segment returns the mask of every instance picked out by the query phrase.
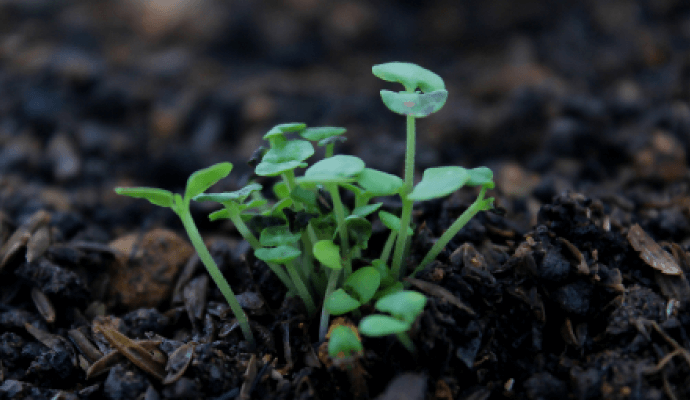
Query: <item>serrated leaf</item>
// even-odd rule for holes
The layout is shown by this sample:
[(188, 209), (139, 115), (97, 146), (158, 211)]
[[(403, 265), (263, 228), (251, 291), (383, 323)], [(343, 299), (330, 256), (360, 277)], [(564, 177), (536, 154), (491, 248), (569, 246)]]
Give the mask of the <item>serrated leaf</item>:
[(321, 240), (314, 244), (313, 248), (313, 252), (314, 256), (320, 263), (329, 268), (334, 270), (338, 270), (342, 269), (342, 264), (339, 251), (339, 247), (330, 240)]
[(140, 198), (148, 200), (151, 203), (158, 206), (172, 208), (174, 203), (174, 198), (171, 192), (163, 189), (144, 187), (137, 187), (129, 188), (119, 187), (114, 189), (117, 194), (136, 198)]
[(280, 264), (284, 264), (293, 259), (299, 256), (302, 252), (298, 249), (290, 246), (281, 246), (273, 248), (261, 248), (254, 251), (255, 256), (260, 259), (266, 262), (271, 262)]
[(188, 179), (185, 191), (184, 199), (188, 200), (202, 193), (223, 178), (224, 178), (229, 174), (233, 167), (232, 163), (226, 162), (222, 162), (200, 170), (193, 173)]
[(437, 90), (443, 90), (445, 87), (443, 80), (440, 76), (416, 64), (404, 62), (390, 62), (379, 64), (372, 67), (372, 73), (376, 76), (383, 80), (391, 82), (397, 82), (403, 84), (408, 91), (413, 91), (418, 88), (425, 93)]
[(375, 307), (378, 311), (387, 312), (399, 319), (406, 321), (409, 325), (414, 321), (424, 308), (427, 300), (425, 296), (420, 293), (413, 291), (401, 291), (381, 298), (376, 302)]
[(378, 271), (373, 267), (362, 267), (351, 274), (345, 282), (344, 287), (348, 288), (357, 295), (357, 299), (361, 304), (365, 304), (374, 296), (380, 285), (381, 277)]
[(357, 183), (369, 194), (373, 196), (384, 196), (396, 194), (404, 184), (403, 180), (397, 176), (373, 169), (369, 168), (365, 168), (358, 176)]
[(349, 312), (358, 308), (362, 304), (348, 294), (341, 288), (336, 290), (326, 299), (325, 304), (326, 309), (330, 314), (338, 316)]
[(358, 327), (360, 332), (365, 335), (374, 337), (385, 336), (398, 333), (405, 332), (410, 328), (410, 324), (404, 322), (384, 315), (371, 315), (362, 319)]
[(446, 102), (448, 94), (446, 90), (440, 90), (428, 93), (414, 93), (394, 92), (386, 90), (380, 90), (382, 100), (388, 109), (398, 114), (408, 116), (412, 116), (418, 118), (425, 117), (440, 110)]
[(445, 197), (462, 187), (470, 178), (470, 175), (465, 168), (454, 166), (430, 168), (424, 171), (422, 180), (414, 188), (412, 192), (408, 195), (408, 199), (416, 201), (422, 201)]

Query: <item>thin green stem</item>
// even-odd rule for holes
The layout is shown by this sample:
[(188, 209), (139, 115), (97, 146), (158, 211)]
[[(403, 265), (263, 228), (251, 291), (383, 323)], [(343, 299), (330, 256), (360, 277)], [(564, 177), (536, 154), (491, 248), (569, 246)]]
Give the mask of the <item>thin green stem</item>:
[(342, 201), (340, 197), (337, 184), (329, 183), (325, 185), (330, 194), (333, 201), (333, 207), (335, 214), (339, 233), (341, 240), (340, 246), (344, 257), (345, 267), (345, 274), (344, 278), (347, 279), (352, 272), (349, 250), (349, 239), (347, 229), (345, 222), (345, 213)]
[(341, 270), (330, 270), (328, 273), (328, 283), (324, 297), (324, 304), (322, 307), (322, 311), (319, 328), (319, 339), (321, 342), (325, 341), (328, 328), (329, 314), (325, 306), (325, 301), (332, 293), (335, 289), (336, 285), (338, 281)]
[(408, 277), (413, 277), (434, 260), (443, 249), (453, 238), (467, 223), (472, 218), (480, 211), (484, 210), (484, 195), (487, 188), (483, 187), (478, 197), (473, 204), (462, 213), (458, 218), (442, 235), (435, 243), (420, 263)]
[(415, 347), (412, 341), (409, 337), (406, 332), (401, 332), (396, 334), (397, 337), (400, 341), (407, 349), (409, 351), (412, 353), (416, 352), (415, 351)]
[(240, 305), (227, 281), (223, 276), (205, 245), (201, 236), (197, 229), (189, 211), (188, 203), (186, 203), (182, 210), (176, 211), (181, 219), (187, 233), (202, 262), (205, 266), (209, 274), (222, 293), (229, 305), (233, 313), (237, 319), (244, 336), (250, 345), (252, 349), (256, 346), (254, 337), (249, 325), (247, 317)]
[(382, 251), (380, 259), (384, 264), (387, 264), (388, 262), (393, 245), (397, 236), (397, 232), (395, 231), (391, 231)]
[(403, 204), (402, 213), (400, 220), (401, 225), (401, 229), (398, 235), (392, 265), (392, 271), (393, 275), (396, 279), (400, 279), (400, 273), (404, 260), (405, 248), (408, 236), (407, 232), (411, 219), (411, 215), (413, 207), (413, 201), (406, 198), (413, 188), (416, 138), (415, 127), (415, 117), (408, 115), (406, 122), (407, 137), (406, 146), (405, 168), (404, 185), (401, 192), (401, 199)]
[(334, 152), (334, 143), (331, 143), (326, 145), (325, 156), (324, 158), (329, 158), (333, 156)]
[(299, 295), (302, 299), (307, 309), (309, 315), (312, 316), (316, 310), (316, 307), (309, 291), (296, 268), (294, 265), (294, 259), (286, 263), (286, 268), (296, 287)]

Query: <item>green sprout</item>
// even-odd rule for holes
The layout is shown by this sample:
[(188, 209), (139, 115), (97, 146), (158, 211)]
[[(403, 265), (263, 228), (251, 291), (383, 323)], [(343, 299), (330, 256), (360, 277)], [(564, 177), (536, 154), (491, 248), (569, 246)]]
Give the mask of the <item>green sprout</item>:
[(376, 309), (382, 312), (387, 312), (393, 316), (383, 315), (369, 315), (361, 320), (359, 326), (359, 331), (365, 335), (375, 337), (385, 336), (395, 334), (400, 341), (410, 352), (414, 353), (415, 347), (407, 333), (423, 310), (427, 300), (425, 296), (417, 292), (411, 291), (400, 291), (388, 295), (378, 300), (375, 305)]
[(328, 346), (328, 355), (335, 360), (346, 360), (359, 355), (363, 354), (363, 347), (359, 338), (352, 328), (344, 325), (339, 325), (331, 331)]
[(190, 202), (192, 198), (200, 194), (229, 174), (233, 167), (231, 163), (223, 162), (193, 173), (188, 179), (185, 191), (184, 197), (162, 189), (145, 187), (125, 188), (119, 187), (114, 189), (117, 194), (146, 199), (154, 205), (170, 208), (176, 213), (181, 220), (186, 231), (203, 264), (225, 298), (238, 322), (245, 338), (251, 347), (255, 348), (255, 341), (246, 316), (227, 281), (223, 276), (205, 245), (191, 215), (190, 208)]
[(346, 279), (342, 287), (333, 292), (326, 300), (324, 305), (330, 314), (335, 315), (341, 315), (355, 310), (372, 299), (379, 287), (380, 283), (380, 274), (375, 267), (363, 267), (356, 271)]

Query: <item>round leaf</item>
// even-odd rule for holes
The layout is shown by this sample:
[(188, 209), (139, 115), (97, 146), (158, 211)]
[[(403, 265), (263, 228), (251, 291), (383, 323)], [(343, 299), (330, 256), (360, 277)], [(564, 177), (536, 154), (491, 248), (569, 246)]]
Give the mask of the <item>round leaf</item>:
[(412, 192), (408, 195), (408, 199), (416, 201), (423, 201), (447, 196), (463, 186), (470, 178), (470, 175), (465, 168), (454, 166), (431, 168), (425, 170), (421, 181), (414, 188)]
[(365, 167), (364, 162), (358, 157), (347, 155), (335, 155), (335, 156), (324, 159), (316, 163), (306, 170), (304, 176), (296, 180), (299, 182), (343, 182), (351, 181), (355, 176), (363, 171)]
[[(379, 218), (386, 227), (392, 231), (399, 232), (401, 231), (400, 223), (400, 219), (396, 216), (392, 214), (385, 211), (378, 211)], [(408, 225), (407, 235), (409, 236), (413, 235), (413, 230)]]
[(316, 127), (312, 128), (308, 128), (300, 132), (300, 136), (308, 140), (313, 141), (320, 141), (324, 139), (343, 134), (346, 130), (345, 128), (337, 127)]
[(385, 196), (395, 194), (400, 190), (404, 183), (402, 179), (394, 175), (373, 169), (369, 168), (365, 168), (358, 176), (357, 183), (369, 194), (373, 196)]
[(330, 240), (321, 240), (314, 244), (313, 249), (314, 256), (320, 263), (329, 268), (334, 270), (338, 270), (342, 269), (342, 265), (339, 251), (339, 247)]
[(394, 318), (382, 315), (371, 315), (362, 319), (358, 327), (360, 332), (365, 335), (376, 337), (405, 332), (410, 328), (410, 324), (401, 321)]
[(301, 235), (298, 233), (294, 234), (289, 231), (288, 227), (283, 225), (284, 226), (274, 226), (266, 228), (261, 232), (259, 241), (262, 246), (276, 246), (289, 245), (298, 241)]
[(280, 163), (268, 163), (261, 162), (255, 169), (255, 173), (260, 176), (274, 176), (282, 174), (284, 172), (300, 167), (305, 167), (308, 165), (299, 161), (287, 161)]
[(359, 302), (363, 304), (367, 303), (374, 295), (380, 285), (380, 273), (373, 267), (363, 267), (351, 274), (343, 285), (348, 288), (357, 295)]
[(412, 93), (394, 92), (386, 90), (380, 90), (382, 100), (388, 109), (398, 114), (420, 118), (436, 112), (442, 108), (446, 101), (448, 93), (444, 90), (440, 90), (428, 93)]
[(422, 67), (412, 63), (402, 62), (388, 62), (390, 63), (379, 64), (372, 67), (373, 74), (383, 80), (391, 82), (397, 82), (403, 84), (408, 91), (413, 91), (418, 88), (425, 93), (437, 90), (444, 90), (445, 86), (442, 78), (436, 74)]
[(350, 357), (357, 353), (363, 353), (363, 347), (360, 340), (350, 327), (341, 325), (332, 330), (328, 346), (329, 357), (336, 358)]
[(280, 264), (284, 264), (293, 259), (297, 257), (301, 254), (300, 250), (290, 246), (281, 246), (273, 248), (261, 248), (254, 251), (255, 256), (260, 259), (266, 262), (271, 262)]
[(493, 188), (493, 172), (489, 168), (485, 167), (479, 167), (468, 170), (470, 177), (466, 184), (470, 186), (491, 185), (490, 189)]
[(358, 308), (362, 304), (348, 294), (341, 288), (335, 291), (326, 299), (325, 304), (326, 309), (330, 314), (338, 316), (349, 312)]
[(387, 312), (399, 319), (411, 324), (423, 310), (427, 300), (425, 296), (420, 293), (413, 291), (401, 291), (386, 296), (378, 300), (375, 305), (376, 309), (383, 312)]
[(141, 198), (147, 200), (153, 204), (158, 206), (171, 208), (174, 204), (173, 195), (171, 192), (163, 189), (144, 187), (139, 187), (127, 188), (119, 187), (114, 189), (117, 194), (123, 195), (135, 198)]
[(274, 126), (267, 134), (265, 134), (263, 138), (266, 140), (277, 136), (281, 136), (285, 133), (291, 132), (300, 131), (306, 128), (306, 123), (285, 123)]
[(190, 199), (199, 194), (202, 193), (221, 179), (227, 176), (233, 168), (232, 164), (228, 162), (222, 162), (195, 172), (188, 178), (184, 199)]
[(378, 202), (380, 203), (371, 204), (355, 208), (356, 209), (352, 210), (352, 215), (358, 216), (363, 218), (371, 214), (379, 209), (383, 204), (384, 203)]

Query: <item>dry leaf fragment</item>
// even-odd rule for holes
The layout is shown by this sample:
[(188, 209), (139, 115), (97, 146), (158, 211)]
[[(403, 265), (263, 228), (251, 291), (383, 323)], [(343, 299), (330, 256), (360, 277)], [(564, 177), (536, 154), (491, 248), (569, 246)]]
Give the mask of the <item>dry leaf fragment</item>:
[(112, 328), (94, 323), (94, 330), (102, 333), (109, 343), (138, 367), (152, 375), (162, 382), (165, 378), (165, 372), (164, 367), (165, 363), (156, 352), (149, 346), (145, 347), (141, 344), (134, 341)]
[(640, 257), (649, 265), (665, 274), (674, 275), (680, 275), (682, 271), (674, 259), (641, 228), (638, 224), (634, 224), (630, 229), (627, 236), (628, 240), (634, 249), (640, 253)]

